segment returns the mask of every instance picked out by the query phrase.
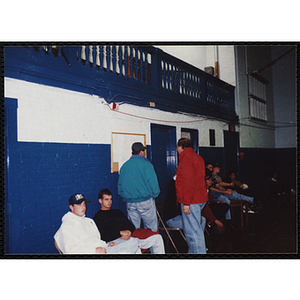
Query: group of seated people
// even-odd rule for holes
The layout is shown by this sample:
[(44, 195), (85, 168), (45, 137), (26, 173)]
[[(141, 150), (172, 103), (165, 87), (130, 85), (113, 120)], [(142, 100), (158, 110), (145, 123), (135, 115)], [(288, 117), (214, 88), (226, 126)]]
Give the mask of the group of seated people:
[[(69, 200), (69, 205), (70, 211), (63, 216), (61, 225), (54, 237), (57, 246), (63, 254), (140, 254), (149, 249), (152, 254), (164, 254), (165, 250), (162, 236), (157, 232), (155, 232), (150, 229), (136, 228), (120, 209), (111, 209), (112, 205), (112, 193), (107, 189), (102, 189), (98, 194), (98, 198), (101, 208), (95, 215), (93, 219), (86, 217), (86, 204), (89, 200), (79, 193), (72, 195)], [(205, 163), (206, 177), (206, 183), (208, 195), (208, 201), (201, 213), (201, 222), (202, 230), (205, 231), (207, 221), (209, 226), (213, 226), (218, 229), (222, 229), (225, 221), (231, 221), (230, 206), (230, 200), (239, 200), (246, 201), (252, 204), (254, 198), (239, 193), (235, 190), (248, 188), (246, 184), (242, 184), (236, 180), (234, 172), (230, 172), (227, 179), (223, 179), (218, 175), (221, 167), (217, 164)], [(182, 216), (181, 209), (176, 200), (175, 175), (169, 185), (167, 197), (164, 202), (163, 218), (168, 226), (183, 229)]]
[(160, 234), (149, 229), (140, 228), (136, 229), (129, 219), (125, 216), (121, 210), (117, 209), (111, 209), (112, 203), (112, 193), (107, 189), (103, 189), (99, 192), (98, 197), (101, 208), (95, 215), (93, 219), (86, 217), (86, 202), (91, 202), (79, 193), (72, 195), (69, 199), (69, 205), (70, 211), (65, 214), (62, 219), (62, 223), (59, 229), (54, 236), (55, 242), (58, 248), (64, 254), (140, 254), (149, 248), (151, 253), (156, 254), (164, 254), (165, 252), (163, 240)]
[[(248, 186), (236, 180), (236, 177), (233, 171), (229, 172), (227, 178), (223, 180), (219, 175), (220, 167), (218, 164), (213, 164), (208, 162), (205, 164), (206, 178), (206, 182), (208, 197), (207, 203), (201, 213), (201, 225), (204, 232), (207, 222), (210, 226), (214, 225), (218, 232), (222, 231), (224, 220), (228, 222), (229, 226), (233, 226), (230, 222), (231, 218), (230, 205), (231, 200), (237, 200), (246, 201), (251, 204), (253, 204), (254, 198), (238, 193), (237, 190), (239, 189), (243, 190), (248, 188)], [(164, 202), (164, 206), (163, 215), (167, 225), (176, 228), (183, 229), (182, 214), (180, 207), (176, 201), (176, 190), (175, 185), (176, 175), (175, 175), (169, 185), (167, 197)], [(248, 212), (255, 212), (249, 208), (248, 208)]]

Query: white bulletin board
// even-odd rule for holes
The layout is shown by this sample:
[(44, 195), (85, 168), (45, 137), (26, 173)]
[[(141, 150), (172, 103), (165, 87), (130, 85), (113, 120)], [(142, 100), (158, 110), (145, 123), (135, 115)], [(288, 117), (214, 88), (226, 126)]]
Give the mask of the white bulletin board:
[(114, 173), (119, 172), (120, 169), (123, 164), (130, 158), (132, 154), (132, 150), (131, 147), (134, 142), (141, 142), (146, 148), (146, 134), (125, 133), (113, 132), (112, 131), (111, 138), (111, 172)]

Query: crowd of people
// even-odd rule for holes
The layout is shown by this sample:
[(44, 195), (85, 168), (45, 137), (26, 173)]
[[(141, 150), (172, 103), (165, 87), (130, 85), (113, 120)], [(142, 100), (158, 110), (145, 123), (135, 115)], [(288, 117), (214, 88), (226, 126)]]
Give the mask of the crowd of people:
[[(145, 156), (146, 149), (142, 143), (137, 142), (132, 145), (132, 157), (121, 167), (117, 186), (118, 193), (126, 204), (127, 217), (120, 209), (111, 209), (113, 196), (108, 189), (99, 190), (98, 199), (101, 209), (94, 215), (93, 219), (86, 217), (86, 203), (91, 202), (80, 193), (72, 195), (69, 199), (69, 205), (70, 211), (63, 216), (61, 225), (54, 237), (57, 246), (63, 254), (141, 254), (148, 249), (153, 254), (164, 254), (165, 250), (162, 236), (159, 234), (155, 200), (160, 193), (160, 189), (156, 173), (152, 164)], [(193, 151), (192, 142), (186, 138), (180, 138), (177, 144), (177, 151), (179, 155), (179, 162), (176, 173), (169, 186), (167, 196), (164, 202), (163, 218), (168, 226), (183, 229), (187, 241), (189, 254), (205, 254), (207, 250), (205, 239), (205, 229), (207, 223), (221, 229), (225, 227), (224, 222), (229, 223), (231, 218), (230, 211), (230, 201), (235, 200), (247, 201), (253, 206), (255, 198), (239, 193), (249, 187), (237, 181), (235, 173), (231, 171), (223, 181), (219, 175), (221, 167), (217, 164), (205, 163), (202, 157)]]

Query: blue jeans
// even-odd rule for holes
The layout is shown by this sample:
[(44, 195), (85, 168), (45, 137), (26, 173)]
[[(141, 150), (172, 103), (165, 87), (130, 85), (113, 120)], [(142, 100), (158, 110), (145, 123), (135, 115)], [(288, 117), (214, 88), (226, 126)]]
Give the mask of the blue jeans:
[[(167, 226), (174, 228), (184, 229), (183, 228), (183, 226), (182, 215), (177, 215), (177, 216), (173, 218), (166, 221)], [(202, 220), (201, 225), (203, 231), (205, 231), (206, 219), (206, 218), (202, 216)]]
[(139, 246), (138, 239), (129, 238), (126, 242), (127, 243), (117, 243), (117, 245), (110, 247), (106, 247), (107, 254), (141, 254), (141, 251)]
[[(225, 195), (218, 192), (212, 191), (211, 192), (211, 193), (213, 197), (214, 200), (226, 203), (226, 204), (230, 205), (230, 201)], [(225, 219), (227, 220), (231, 220), (231, 213), (229, 208), (225, 215)]]
[(190, 215), (183, 213), (183, 204), (181, 204), (183, 227), (184, 232), (187, 242), (189, 248), (188, 251), (189, 254), (206, 254), (206, 247), (204, 234), (203, 229), (201, 225), (201, 212), (204, 207), (206, 203), (201, 203), (197, 204), (190, 204)]
[[(165, 252), (164, 243), (161, 235), (159, 234), (155, 234), (145, 239), (141, 239), (133, 237), (131, 237), (127, 240), (124, 240), (120, 238), (114, 240), (118, 245), (121, 244), (127, 245), (130, 241), (135, 240), (138, 242), (139, 249), (150, 249), (150, 252), (153, 254), (165, 254)], [(140, 251), (136, 253), (139, 254), (142, 252)]]
[(237, 200), (246, 201), (252, 204), (253, 204), (253, 202), (254, 198), (252, 197), (247, 196), (240, 194), (236, 192), (232, 192), (234, 193), (231, 195), (223, 195), (226, 197), (231, 200)]
[(174, 228), (184, 229), (183, 228), (183, 224), (182, 217), (181, 215), (177, 215), (177, 216), (173, 218), (166, 221), (167, 226)]
[(144, 228), (150, 228), (152, 231), (157, 232), (158, 230), (158, 222), (156, 212), (155, 200), (153, 198), (149, 198), (151, 199), (141, 202), (133, 203), (127, 202), (126, 206), (128, 215), (128, 219), (132, 222), (136, 229), (141, 227), (141, 220), (143, 220)]

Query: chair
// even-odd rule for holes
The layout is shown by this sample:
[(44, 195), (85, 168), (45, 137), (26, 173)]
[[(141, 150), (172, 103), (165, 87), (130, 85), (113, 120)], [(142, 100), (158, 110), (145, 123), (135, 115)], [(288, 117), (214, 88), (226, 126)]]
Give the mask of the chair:
[(59, 247), (58, 246), (57, 242), (55, 241), (57, 240), (54, 240), (54, 244), (56, 249), (58, 250), (59, 254), (63, 254)]
[(171, 242), (176, 252), (179, 253), (179, 252), (170, 234), (171, 231), (179, 231), (183, 239), (186, 241), (186, 239), (181, 229), (179, 228), (175, 228), (166, 226), (158, 209), (157, 207), (156, 210), (156, 211), (158, 219), (158, 230), (162, 230), (166, 232), (168, 238)]
[[(236, 207), (240, 208), (240, 209), (241, 227), (244, 228), (244, 223), (247, 225), (248, 223), (248, 203), (247, 201), (231, 200), (230, 203), (230, 209), (232, 217), (233, 215), (233, 208)], [(245, 205), (245, 223), (244, 220), (243, 205), (244, 207)]]

